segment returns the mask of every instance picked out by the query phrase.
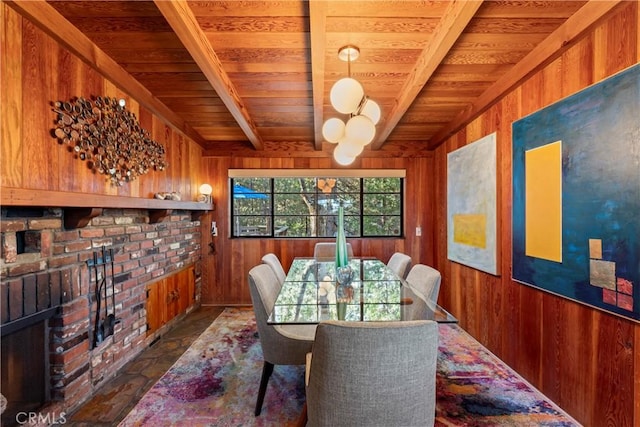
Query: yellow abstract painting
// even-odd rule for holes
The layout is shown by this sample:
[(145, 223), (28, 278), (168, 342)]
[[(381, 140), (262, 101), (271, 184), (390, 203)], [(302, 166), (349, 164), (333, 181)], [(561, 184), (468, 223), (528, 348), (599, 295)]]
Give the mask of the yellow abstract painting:
[(480, 248), (486, 248), (486, 215), (480, 214), (453, 214), (454, 242), (468, 245)]
[(525, 255), (557, 262), (562, 262), (562, 145), (560, 141), (525, 151)]
[(499, 259), (497, 239), (497, 181), (497, 153), (496, 149), (497, 133), (492, 133), (447, 154), (447, 255), (449, 260), (499, 276)]

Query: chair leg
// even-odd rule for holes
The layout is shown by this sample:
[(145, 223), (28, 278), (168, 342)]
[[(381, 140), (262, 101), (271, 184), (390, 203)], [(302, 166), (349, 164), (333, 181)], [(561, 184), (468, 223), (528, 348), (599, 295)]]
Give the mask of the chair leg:
[(273, 364), (266, 361), (264, 361), (261, 379), (256, 405), (255, 412), (255, 417), (260, 415), (267, 386), (269, 379), (273, 372), (274, 366)]

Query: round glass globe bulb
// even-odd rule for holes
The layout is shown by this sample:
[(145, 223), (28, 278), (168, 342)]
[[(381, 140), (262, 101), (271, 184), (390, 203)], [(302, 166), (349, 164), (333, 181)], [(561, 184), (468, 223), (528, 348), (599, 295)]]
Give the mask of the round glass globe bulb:
[(364, 90), (361, 84), (356, 80), (348, 76), (337, 81), (333, 86), (330, 92), (330, 97), (331, 105), (339, 112), (345, 114), (349, 114), (356, 110), (364, 95)]
[(356, 141), (362, 145), (366, 145), (373, 141), (376, 131), (375, 126), (371, 120), (368, 117), (361, 115), (350, 118), (345, 127), (345, 138)]
[(329, 118), (324, 124), (322, 130), (322, 134), (326, 141), (333, 143), (337, 143), (344, 136), (345, 130), (345, 123), (341, 120), (337, 118)]
[(339, 146), (342, 146), (340, 151), (350, 157), (356, 157), (361, 154), (365, 146), (356, 140), (345, 137), (339, 142)]
[(212, 193), (212, 189), (211, 185), (207, 184), (202, 184), (199, 188), (199, 190), (200, 194), (207, 195), (211, 195)]
[(372, 121), (374, 125), (378, 124), (381, 117), (381, 110), (378, 104), (374, 101), (368, 98), (362, 109), (361, 114), (367, 117)]
[(336, 162), (341, 165), (343, 166), (347, 166), (354, 162), (355, 158), (355, 156), (350, 156), (346, 153), (344, 151), (344, 147), (346, 147), (342, 144), (338, 144), (338, 145), (334, 151), (333, 156)]

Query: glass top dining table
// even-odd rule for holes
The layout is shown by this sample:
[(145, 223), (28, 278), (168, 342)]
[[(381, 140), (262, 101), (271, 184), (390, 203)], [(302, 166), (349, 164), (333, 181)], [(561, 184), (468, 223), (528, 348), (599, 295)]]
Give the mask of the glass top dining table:
[(268, 324), (316, 324), (324, 320), (375, 321), (434, 320), (440, 323), (458, 323), (457, 319), (437, 304), (422, 297), (405, 281), (400, 278), (380, 260), (372, 258), (353, 258), (348, 261), (352, 272), (350, 298), (345, 301), (341, 298), (346, 304), (337, 304), (336, 295), (336, 272), (335, 259), (295, 258), (278, 295), (268, 320)]

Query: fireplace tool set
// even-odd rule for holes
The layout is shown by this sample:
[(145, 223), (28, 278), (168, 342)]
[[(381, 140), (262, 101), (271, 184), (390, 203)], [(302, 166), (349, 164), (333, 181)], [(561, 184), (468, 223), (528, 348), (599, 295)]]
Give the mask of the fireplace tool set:
[[(96, 303), (96, 310), (92, 348), (96, 348), (101, 343), (109, 336), (114, 334), (115, 325), (121, 321), (115, 315), (115, 306), (114, 265), (113, 248), (106, 249), (103, 247), (100, 253), (97, 251), (93, 253), (93, 258), (86, 261), (90, 271), (90, 282), (93, 275), (95, 282), (95, 291), (94, 296)], [(108, 302), (108, 285), (107, 287), (108, 266), (110, 266), (110, 272), (109, 279), (111, 291), (111, 308), (109, 311)], [(104, 304), (104, 315), (101, 319), (103, 302)]]

